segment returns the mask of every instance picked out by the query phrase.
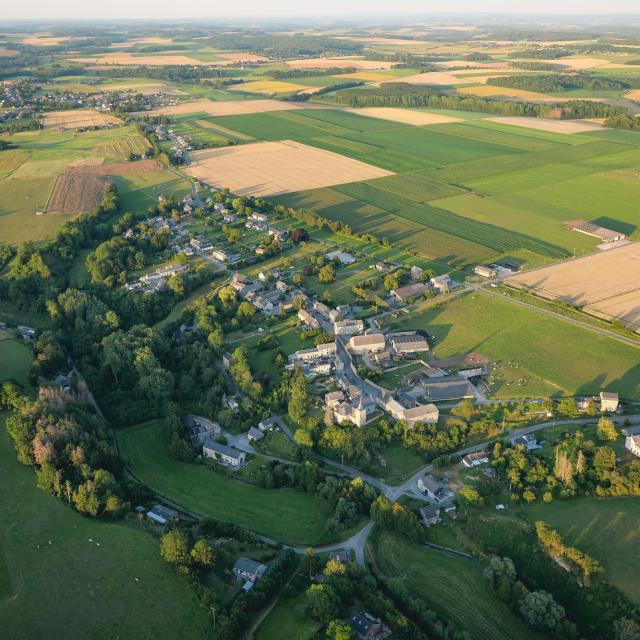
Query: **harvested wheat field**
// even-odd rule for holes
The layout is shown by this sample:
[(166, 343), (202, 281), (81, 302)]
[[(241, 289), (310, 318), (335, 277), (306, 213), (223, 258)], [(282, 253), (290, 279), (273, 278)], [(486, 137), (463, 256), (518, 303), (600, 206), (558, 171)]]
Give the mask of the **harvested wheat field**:
[(106, 177), (85, 172), (80, 167), (66, 171), (58, 176), (48, 202), (47, 213), (80, 213), (89, 211), (97, 206), (101, 202), (109, 182)]
[[(482, 97), (502, 96), (516, 98), (525, 98), (534, 99), (547, 97), (542, 93), (524, 90), (511, 87), (502, 87), (485, 84), (481, 84), (483, 85), (466, 87), (458, 89), (458, 94), (472, 95)], [(481, 78), (472, 78), (465, 79), (467, 83), (476, 83)], [(483, 77), (485, 82), (487, 77)]]
[(44, 127), (48, 129), (68, 130), (73, 129), (89, 127), (101, 127), (111, 125), (119, 125), (123, 124), (121, 120), (111, 115), (87, 109), (82, 109), (78, 110), (74, 110), (51, 112), (44, 113)]
[[(146, 112), (140, 112), (144, 115), (181, 115), (202, 112), (212, 116), (218, 116), (241, 115), (293, 109), (312, 108), (312, 105), (306, 105), (305, 103), (285, 102), (267, 99), (249, 100), (237, 100), (214, 101), (206, 99), (185, 102), (175, 105), (162, 107)], [(325, 107), (313, 105), (313, 108), (323, 108)]]
[(356, 109), (348, 109), (352, 112), (364, 116), (377, 118), (405, 124), (419, 126), (460, 122), (459, 118), (447, 116), (421, 111), (416, 111), (402, 108), (384, 107), (368, 107)]
[(23, 44), (33, 46), (56, 46), (61, 44), (65, 42), (73, 40), (75, 38), (72, 36), (62, 36), (58, 37), (52, 36), (36, 36), (23, 37), (22, 42)]
[(400, 78), (394, 77), (390, 77), (384, 82), (400, 82), (418, 85), (427, 85), (440, 86), (455, 85), (477, 83), (480, 81), (476, 78), (465, 78), (457, 76), (450, 72), (430, 72), (422, 73)]
[(387, 61), (373, 61), (356, 58), (336, 57), (338, 58), (311, 58), (287, 61), (286, 64), (291, 67), (297, 69), (319, 69), (342, 68), (353, 68), (357, 70), (365, 70), (388, 69), (392, 67), (395, 63)]
[(506, 117), (495, 117), (487, 118), (488, 121), (505, 124), (558, 133), (571, 134), (601, 130), (603, 126), (592, 121), (580, 120), (567, 120), (551, 119), (528, 117)]
[[(308, 86), (292, 82), (269, 80), (257, 80), (230, 86), (229, 90), (268, 94), (268, 95), (289, 93), (303, 91), (308, 90)], [(317, 90), (317, 87), (312, 88)]]
[(248, 63), (254, 63), (267, 62), (269, 58), (254, 54), (242, 52), (230, 52), (226, 53), (215, 53), (216, 58), (221, 59), (216, 63), (219, 66)]
[(610, 320), (617, 319), (636, 331), (640, 332), (640, 253), (640, 242), (634, 242), (623, 246), (517, 275), (506, 279), (507, 283), (530, 291), (542, 297), (580, 306), (587, 313)]
[(77, 171), (85, 175), (110, 176), (123, 176), (140, 174), (165, 170), (165, 166), (156, 160), (149, 159), (132, 162), (125, 162), (109, 164), (87, 164), (77, 167)]
[(179, 66), (214, 66), (219, 64), (218, 62), (206, 61), (200, 61), (183, 54), (163, 55), (158, 54), (138, 55), (127, 52), (113, 52), (90, 57), (70, 58), (69, 61), (84, 64), (107, 65), (138, 66), (164, 66), (168, 65)]
[(192, 164), (185, 170), (188, 174), (207, 183), (220, 188), (228, 187), (232, 192), (240, 195), (247, 194), (262, 196), (279, 194), (366, 180), (391, 175), (389, 171), (327, 151), (291, 141), (287, 140), (276, 142), (265, 142), (192, 152)]

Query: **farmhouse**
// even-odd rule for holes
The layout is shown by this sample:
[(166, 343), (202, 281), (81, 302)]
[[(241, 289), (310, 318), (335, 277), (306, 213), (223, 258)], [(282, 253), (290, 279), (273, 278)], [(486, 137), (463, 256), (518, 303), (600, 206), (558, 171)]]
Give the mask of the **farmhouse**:
[(440, 511), (440, 507), (437, 507), (429, 505), (429, 506), (420, 509), (420, 514), (424, 525), (428, 527), (434, 524), (441, 522)]
[(603, 412), (613, 412), (617, 411), (619, 404), (619, 394), (614, 392), (600, 392), (600, 410)]
[(462, 458), (462, 463), (465, 467), (469, 468), (481, 465), (489, 461), (486, 451), (479, 451), (477, 452), (469, 453)]
[(381, 640), (389, 635), (390, 631), (386, 626), (382, 624), (380, 619), (373, 618), (371, 615), (365, 612), (354, 610), (349, 620), (349, 624), (356, 633), (360, 640)]
[(352, 336), (349, 341), (349, 347), (352, 352), (359, 355), (370, 353), (377, 353), (383, 351), (386, 346), (386, 342), (385, 335), (380, 333), (375, 334), (368, 334), (360, 336)]
[(445, 293), (449, 291), (450, 286), (451, 282), (451, 278), (447, 275), (442, 275), (431, 278), (430, 282), (433, 288), (440, 293)]
[(323, 303), (319, 301), (314, 301), (313, 306), (313, 310), (315, 311), (324, 317), (328, 319), (330, 315), (330, 311), (331, 311), (329, 307)]
[(474, 269), (475, 274), (485, 278), (492, 279), (497, 276), (497, 271), (493, 268), (486, 266), (482, 265), (478, 265)]
[(412, 266), (410, 270), (410, 277), (414, 280), (420, 280), (424, 272), (425, 271), (421, 268), (417, 266)]
[(229, 467), (237, 469), (244, 465), (246, 460), (246, 453), (222, 444), (209, 439), (203, 444), (203, 455)]
[(630, 436), (627, 436), (625, 440), (625, 448), (633, 454), (638, 457), (640, 457), (640, 435), (634, 435)]
[(247, 557), (241, 556), (236, 561), (233, 567), (233, 573), (239, 580), (248, 581), (254, 583), (263, 575), (267, 572), (268, 568), (267, 566)]
[(219, 425), (199, 416), (189, 415), (183, 416), (183, 424), (187, 430), (192, 444), (195, 447), (199, 447), (203, 445), (204, 441), (220, 434), (221, 432), (221, 427)]
[(420, 282), (393, 289), (390, 293), (400, 303), (412, 300), (422, 296), (430, 289), (425, 283)]
[(252, 426), (247, 433), (247, 438), (249, 442), (258, 441), (264, 437), (264, 433), (258, 428)]
[(178, 520), (178, 514), (177, 512), (162, 505), (155, 505), (152, 509), (147, 512), (146, 516), (151, 520), (159, 524), (164, 525), (170, 522)]
[(536, 437), (530, 433), (525, 435), (517, 436), (511, 440), (511, 444), (515, 446), (520, 445), (524, 446), (528, 451), (536, 450), (542, 448), (542, 447), (537, 441)]
[(335, 335), (339, 336), (342, 335), (353, 335), (357, 333), (361, 333), (364, 329), (364, 322), (361, 320), (357, 320), (347, 319), (334, 322), (333, 326)]
[(298, 312), (297, 316), (300, 321), (307, 326), (311, 328), (319, 328), (319, 324), (318, 320), (314, 317), (307, 311), (301, 308)]
[(409, 426), (413, 426), (417, 423), (425, 423), (430, 424), (437, 423), (439, 418), (439, 410), (435, 404), (427, 404), (425, 405), (419, 405), (404, 410), (402, 414), (402, 418)]
[(418, 488), (438, 504), (452, 499), (454, 495), (451, 490), (432, 476), (428, 474), (424, 474), (418, 481)]
[(399, 354), (408, 354), (429, 351), (429, 346), (427, 340), (421, 335), (415, 332), (403, 332), (389, 335), (390, 342), (395, 352)]

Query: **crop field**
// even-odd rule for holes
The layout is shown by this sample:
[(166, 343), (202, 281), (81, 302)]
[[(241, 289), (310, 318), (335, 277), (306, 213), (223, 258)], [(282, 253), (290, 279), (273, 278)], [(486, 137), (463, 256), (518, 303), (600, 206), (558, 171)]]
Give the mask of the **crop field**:
[(602, 130), (602, 126), (596, 123), (578, 120), (557, 120), (541, 118), (513, 117), (499, 117), (495, 118), (488, 118), (488, 120), (499, 123), (559, 133), (568, 134)]
[[(220, 63), (216, 61), (203, 61), (191, 56), (180, 54), (135, 54), (127, 52), (116, 52), (101, 54), (90, 57), (85, 57), (69, 58), (69, 62), (74, 62), (82, 64), (97, 65), (146, 66), (163, 66), (167, 65), (178, 66), (216, 66)], [(226, 64), (231, 64), (231, 62), (226, 62)]]
[(354, 68), (357, 70), (366, 70), (389, 69), (393, 66), (394, 62), (384, 61), (371, 61), (362, 59), (354, 56), (355, 57), (339, 57), (307, 58), (296, 60), (291, 60), (286, 62), (287, 66), (297, 69), (320, 69), (343, 68)]
[(151, 422), (117, 432), (118, 439), (124, 460), (141, 480), (160, 493), (193, 511), (222, 520), (236, 523), (291, 544), (315, 544), (323, 539), (325, 523), (331, 514), (330, 506), (319, 498), (291, 489), (266, 490), (237, 480), (229, 479), (204, 466), (178, 462), (170, 458), (167, 447), (163, 439), (161, 422)]
[(612, 583), (636, 604), (640, 604), (640, 584), (637, 579), (640, 569), (640, 555), (627, 552), (631, 548), (636, 547), (640, 541), (640, 498), (585, 498), (556, 502), (547, 505), (536, 504), (522, 510), (532, 520), (543, 520), (558, 530), (568, 544), (576, 547), (599, 560), (605, 569), (604, 578)]
[[(552, 318), (486, 293), (464, 295), (441, 306), (419, 308), (391, 324), (392, 328), (422, 329), (434, 336), (433, 358), (442, 359), (477, 352), (497, 363), (496, 380), (490, 391), (493, 397), (531, 397), (553, 395), (593, 395), (602, 390), (616, 390), (622, 398), (640, 400), (640, 349), (558, 319)], [(570, 351), (566, 349), (566, 345), (573, 345)], [(520, 385), (516, 380), (525, 380)]]
[(74, 129), (88, 127), (101, 127), (109, 125), (122, 125), (122, 120), (108, 114), (86, 109), (80, 110), (73, 110), (53, 112), (46, 112), (44, 116), (44, 127), (64, 131), (70, 129)]
[[(132, 522), (128, 524), (94, 520), (72, 510), (69, 506), (38, 489), (32, 469), (19, 463), (12, 443), (3, 423), (7, 414), (0, 414), (0, 484), (11, 489), (0, 494), (0, 517), (4, 523), (0, 537), (0, 625), (5, 638), (48, 638), (52, 640), (87, 637), (103, 640), (119, 637), (171, 639), (178, 635), (186, 640), (202, 640), (212, 636), (208, 616), (186, 584), (178, 579), (173, 569), (161, 559), (157, 539)], [(71, 616), (70, 611), (82, 612)]]
[(389, 175), (388, 171), (330, 152), (314, 148), (288, 140), (280, 142), (268, 142), (192, 152), (192, 163), (186, 170), (188, 174), (220, 188), (229, 187), (233, 193), (263, 196), (321, 187), (342, 183), (359, 181)]
[(353, 111), (359, 115), (373, 117), (400, 123), (418, 126), (458, 122), (459, 118), (430, 113), (430, 112), (396, 108), (372, 107), (368, 108), (360, 108)]
[(272, 80), (256, 80), (240, 84), (230, 88), (230, 90), (239, 90), (254, 93), (259, 93), (271, 95), (276, 94), (282, 94), (298, 92), (308, 89), (307, 85), (291, 82)]
[(467, 560), (446, 555), (409, 541), (405, 538), (386, 531), (375, 530), (370, 543), (378, 569), (386, 576), (400, 581), (437, 613), (451, 621), (459, 628), (466, 631), (472, 640), (531, 640), (540, 637), (527, 628), (490, 589), (480, 567)]
[(233, 100), (217, 101), (203, 99), (199, 100), (187, 101), (175, 105), (160, 107), (143, 114), (152, 116), (161, 115), (174, 116), (203, 113), (212, 116), (231, 116), (279, 111), (286, 111), (305, 108), (304, 103), (284, 102), (268, 99), (246, 100)]
[(151, 147), (146, 139), (139, 135), (125, 135), (111, 142), (96, 146), (94, 152), (100, 154), (107, 156), (126, 158), (131, 154), (141, 156)]
[[(476, 86), (460, 87), (457, 92), (460, 94), (471, 95), (481, 97), (506, 97), (528, 99), (532, 99), (545, 98), (547, 94), (524, 90), (511, 87), (503, 87), (486, 84)], [(458, 78), (458, 84), (466, 82), (477, 82), (480, 78)]]
[(79, 213), (91, 210), (101, 202), (108, 185), (108, 180), (104, 177), (71, 169), (59, 175), (56, 181), (47, 206), (47, 213)]
[(640, 282), (638, 278), (640, 271), (640, 241), (624, 246), (510, 277), (507, 282), (515, 286), (523, 288), (542, 297), (561, 301), (581, 308), (588, 313), (610, 320), (618, 320), (634, 330), (640, 330)]

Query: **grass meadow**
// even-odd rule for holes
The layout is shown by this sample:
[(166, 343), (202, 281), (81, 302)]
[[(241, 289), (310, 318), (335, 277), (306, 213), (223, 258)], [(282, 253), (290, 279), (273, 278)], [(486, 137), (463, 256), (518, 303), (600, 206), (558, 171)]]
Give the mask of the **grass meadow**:
[(417, 544), (390, 532), (374, 530), (369, 544), (377, 569), (386, 576), (399, 580), (436, 612), (467, 632), (472, 640), (532, 640), (540, 637), (527, 628), (490, 589), (482, 574), (481, 568), (469, 561), (453, 557)]
[(0, 517), (4, 523), (0, 535), (0, 627), (5, 638), (46, 638), (53, 640), (76, 638), (110, 639), (115, 638), (168, 639), (178, 637), (188, 640), (200, 640), (212, 636), (207, 614), (197, 602), (189, 587), (160, 556), (158, 539), (140, 528), (136, 521), (125, 523), (94, 520), (84, 516), (37, 488), (35, 476), (30, 468), (19, 463), (4, 423), (7, 414), (0, 414), (0, 482), (5, 489), (0, 494)]
[[(464, 295), (449, 302), (416, 310), (391, 324), (392, 328), (423, 329), (434, 337), (435, 345), (431, 353), (433, 359), (442, 359), (473, 352), (482, 354), (498, 364), (490, 394), (499, 398), (532, 397), (554, 395), (591, 395), (603, 390), (616, 390), (622, 398), (636, 400), (640, 399), (640, 351), (636, 348), (586, 329), (572, 325), (568, 321), (551, 318), (501, 299), (482, 293)], [(520, 379), (526, 380), (526, 384), (517, 384)]]
[(12, 380), (20, 385), (24, 391), (30, 387), (27, 375), (27, 371), (33, 359), (33, 352), (31, 346), (27, 343), (21, 340), (14, 338), (8, 338), (2, 339), (2, 332), (0, 332), (0, 382), (7, 380)]
[(263, 534), (291, 544), (317, 544), (325, 539), (325, 525), (332, 512), (327, 502), (309, 495), (292, 489), (263, 489), (244, 482), (227, 478), (206, 466), (177, 462), (170, 457), (162, 435), (162, 426), (160, 422), (154, 421), (116, 432), (123, 459), (137, 477), (159, 493), (195, 512), (222, 520), (242, 525)]

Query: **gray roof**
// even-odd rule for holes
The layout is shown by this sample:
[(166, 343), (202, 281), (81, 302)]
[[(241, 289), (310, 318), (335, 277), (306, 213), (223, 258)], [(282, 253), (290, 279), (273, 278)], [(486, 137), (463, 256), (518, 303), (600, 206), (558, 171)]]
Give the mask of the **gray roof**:
[(420, 511), (423, 517), (428, 520), (433, 519), (439, 517), (440, 507), (433, 506), (429, 505), (430, 506), (423, 507)]
[(473, 397), (474, 395), (472, 386), (466, 378), (459, 376), (445, 376), (445, 377), (422, 379), (421, 384), (425, 391), (425, 396), (429, 399), (433, 401)]
[(204, 442), (203, 449), (209, 449), (221, 454), (227, 456), (238, 459), (240, 455), (244, 455), (242, 451), (214, 441), (214, 440), (209, 439)]
[(155, 520), (161, 520), (168, 521), (177, 516), (177, 512), (162, 505), (156, 505), (146, 514), (150, 517)]
[(442, 488), (442, 484), (435, 478), (429, 474), (425, 474), (421, 479), (424, 486), (429, 492), (434, 493), (438, 490)]
[(251, 426), (248, 432), (248, 436), (252, 438), (259, 439), (260, 439), (265, 436), (264, 435), (258, 428)]
[(247, 557), (241, 556), (236, 561), (233, 568), (235, 572), (236, 571), (254, 575), (264, 568), (266, 569), (266, 566), (252, 559)]
[(354, 610), (351, 615), (349, 622), (350, 625), (359, 635), (366, 636), (372, 626), (379, 623), (371, 616), (364, 612)]

